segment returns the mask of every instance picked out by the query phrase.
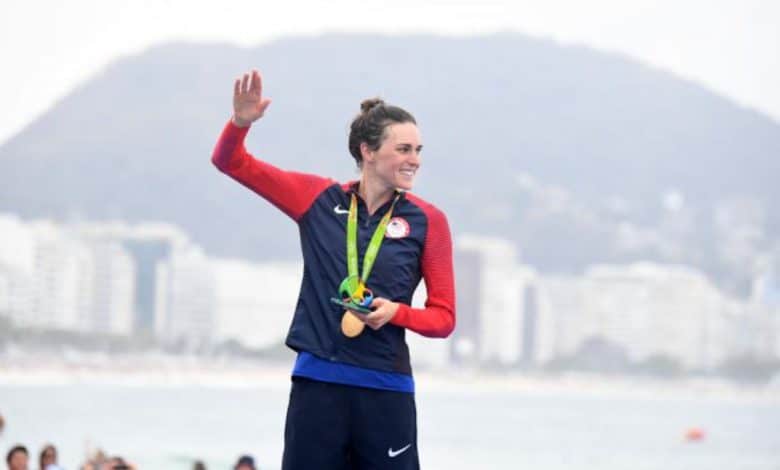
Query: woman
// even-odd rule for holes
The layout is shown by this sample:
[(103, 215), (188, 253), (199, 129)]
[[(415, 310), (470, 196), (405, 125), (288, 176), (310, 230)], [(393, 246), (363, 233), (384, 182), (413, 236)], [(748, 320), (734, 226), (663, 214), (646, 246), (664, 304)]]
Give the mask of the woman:
[[(455, 323), (451, 238), (445, 215), (434, 206), (409, 193), (420, 164), (421, 139), (413, 116), (404, 110), (376, 99), (363, 101), (360, 114), (352, 121), (348, 147), (360, 170), (360, 180), (343, 184), (314, 175), (283, 171), (248, 154), (242, 144), (251, 125), (265, 113), (271, 101), (263, 97), (261, 75), (255, 70), (234, 81), (233, 116), (224, 129), (211, 159), (218, 168), (272, 203), (298, 223), (304, 260), (303, 281), (286, 344), (297, 352), (286, 422), (283, 466), (284, 470), (362, 468), (419, 469), (413, 380), (404, 330), (408, 329), (429, 337), (447, 337), (453, 330)], [(422, 277), (428, 290), (425, 309), (410, 308), (412, 295)]]
[(46, 470), (51, 465), (56, 467), (57, 461), (57, 451), (54, 445), (50, 444), (46, 444), (42, 449), (39, 456), (39, 466), (40, 470)]

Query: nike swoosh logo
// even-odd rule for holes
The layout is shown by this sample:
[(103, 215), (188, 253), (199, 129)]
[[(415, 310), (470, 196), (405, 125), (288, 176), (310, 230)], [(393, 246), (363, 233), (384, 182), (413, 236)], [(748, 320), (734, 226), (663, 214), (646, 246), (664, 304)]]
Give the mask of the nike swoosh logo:
[(410, 443), (404, 447), (395, 451), (391, 448), (388, 449), (388, 457), (393, 458), (401, 454), (410, 448), (412, 444)]
[(350, 212), (347, 210), (342, 208), (340, 204), (337, 204), (334, 208), (334, 212), (337, 214), (347, 214)]

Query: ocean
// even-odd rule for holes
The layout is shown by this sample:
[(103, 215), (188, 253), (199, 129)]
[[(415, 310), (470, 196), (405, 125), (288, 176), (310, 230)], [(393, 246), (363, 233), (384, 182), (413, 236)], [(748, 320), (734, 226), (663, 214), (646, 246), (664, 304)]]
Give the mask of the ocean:
[[(417, 404), (421, 468), (435, 470), (507, 469), (562, 470), (674, 470), (780, 470), (780, 392), (727, 393), (699, 387), (634, 385), (617, 387), (602, 386), (594, 379), (568, 383), (528, 382), (498, 378), (439, 379), (418, 377)], [(204, 460), (209, 469), (229, 469), (240, 454), (251, 453), (263, 470), (280, 468), (284, 420), (290, 380), (282, 374), (270, 374), (246, 381), (235, 375), (224, 382), (212, 375), (202, 381), (195, 376), (183, 381), (90, 379), (68, 380), (3, 380), (0, 376), (0, 412), (7, 422), (0, 440), (3, 456), (13, 443), (22, 442), (36, 456), (43, 444), (50, 441), (59, 448), (61, 465), (70, 470), (78, 469), (87, 450), (100, 447), (110, 454), (122, 455), (142, 469), (190, 469), (195, 458)], [(687, 430), (701, 428), (704, 438), (695, 442), (684, 439)]]

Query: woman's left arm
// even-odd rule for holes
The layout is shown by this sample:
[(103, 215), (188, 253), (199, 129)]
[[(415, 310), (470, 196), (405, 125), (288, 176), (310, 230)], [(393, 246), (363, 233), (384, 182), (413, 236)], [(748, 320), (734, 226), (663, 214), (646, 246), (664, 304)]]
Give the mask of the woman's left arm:
[(431, 209), (428, 214), (429, 222), (421, 259), (421, 268), (427, 291), (427, 297), (424, 308), (413, 308), (407, 304), (393, 302), (382, 298), (375, 299), (372, 305), (376, 310), (363, 318), (370, 327), (377, 329), (389, 321), (395, 325), (407, 328), (424, 336), (446, 338), (455, 328), (455, 296), (451, 236), (446, 216), (437, 209)]

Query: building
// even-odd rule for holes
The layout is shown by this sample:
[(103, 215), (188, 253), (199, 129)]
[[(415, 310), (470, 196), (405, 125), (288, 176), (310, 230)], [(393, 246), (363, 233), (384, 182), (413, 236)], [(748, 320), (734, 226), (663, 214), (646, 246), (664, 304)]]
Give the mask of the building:
[[(637, 263), (627, 266), (599, 265), (591, 267), (582, 278), (550, 278), (543, 281), (544, 308), (548, 311), (554, 333), (545, 343), (545, 360), (577, 354), (586, 341), (597, 339), (607, 342), (623, 350), (630, 361), (637, 364), (658, 358), (668, 358), (691, 370), (712, 370), (749, 338), (756, 339), (755, 332), (747, 331), (745, 304), (726, 297), (700, 272), (690, 267), (649, 263)], [(735, 330), (735, 322), (743, 325)]]
[(0, 214), (0, 269), (0, 315), (15, 324), (23, 322), (26, 314), (32, 307), (32, 289), (34, 270), (34, 238), (31, 228), (17, 217), (10, 214)]
[(283, 342), (295, 311), (302, 275), (302, 265), (298, 263), (287, 263), (279, 262), (259, 264), (236, 260), (214, 259), (212, 265), (214, 280), (215, 310), (214, 341), (220, 343), (233, 340), (247, 348), (258, 349), (266, 348)]
[(196, 246), (187, 246), (174, 250), (168, 259), (157, 263), (155, 275), (156, 282), (155, 291), (155, 335), (167, 343), (181, 343), (195, 347), (210, 344), (214, 338), (216, 299), (214, 289), (215, 278), (211, 263), (200, 248)]
[[(74, 229), (82, 239), (87, 240), (94, 246), (103, 246), (107, 243), (117, 246), (128, 256), (132, 264), (132, 280), (133, 288), (131, 312), (131, 331), (133, 335), (151, 336), (155, 334), (157, 321), (156, 316), (157, 289), (160, 284), (157, 279), (158, 265), (170, 259), (174, 250), (181, 249), (190, 243), (186, 234), (173, 225), (165, 223), (149, 222), (132, 225), (122, 222), (83, 223), (74, 225)], [(116, 315), (125, 316), (124, 310), (118, 310)], [(119, 287), (104, 279), (104, 289), (106, 282), (117, 288)]]
[[(480, 363), (504, 366), (518, 365), (535, 357), (535, 345), (538, 321), (537, 297), (534, 285), (538, 276), (532, 268), (519, 264), (517, 251), (510, 241), (496, 238), (469, 235), (458, 238), (455, 249), (458, 308), (458, 326), (452, 342), (452, 356), (455, 363), (475, 360)], [(527, 325), (525, 321), (531, 321), (533, 325)]]

